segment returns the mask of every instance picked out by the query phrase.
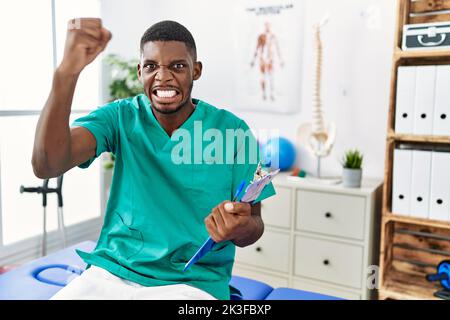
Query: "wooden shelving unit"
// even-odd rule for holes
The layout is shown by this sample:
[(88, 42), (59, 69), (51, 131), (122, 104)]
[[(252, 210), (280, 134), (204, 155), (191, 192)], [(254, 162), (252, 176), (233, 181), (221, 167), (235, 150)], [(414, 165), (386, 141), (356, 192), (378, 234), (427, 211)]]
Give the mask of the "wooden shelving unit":
[(380, 260), (380, 278), (379, 299), (436, 299), (432, 293), (440, 289), (439, 285), (427, 282), (424, 276), (428, 273), (433, 273), (439, 261), (450, 258), (450, 222), (403, 216), (391, 213), (392, 176), (394, 147), (401, 143), (424, 145), (450, 146), (450, 136), (440, 136), (404, 134), (395, 133), (395, 120), (397, 73), (397, 67), (407, 65), (450, 64), (450, 50), (421, 50), (401, 51), (403, 25), (430, 22), (450, 21), (450, 15), (444, 10), (450, 10), (450, 0), (397, 0), (397, 20), (392, 69), (390, 101), (388, 120), (388, 127), (386, 148), (385, 181), (383, 189), (383, 197), (381, 227)]

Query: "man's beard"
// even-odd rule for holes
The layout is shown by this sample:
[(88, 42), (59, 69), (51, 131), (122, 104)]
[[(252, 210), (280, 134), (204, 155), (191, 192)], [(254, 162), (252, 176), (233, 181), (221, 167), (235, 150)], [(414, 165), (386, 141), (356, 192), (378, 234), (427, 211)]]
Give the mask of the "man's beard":
[(153, 104), (151, 105), (152, 109), (153, 109), (157, 112), (161, 114), (167, 115), (174, 114), (181, 110), (181, 109), (187, 105), (187, 99), (186, 101), (181, 103), (178, 107), (172, 110), (163, 110), (158, 108), (154, 105)]

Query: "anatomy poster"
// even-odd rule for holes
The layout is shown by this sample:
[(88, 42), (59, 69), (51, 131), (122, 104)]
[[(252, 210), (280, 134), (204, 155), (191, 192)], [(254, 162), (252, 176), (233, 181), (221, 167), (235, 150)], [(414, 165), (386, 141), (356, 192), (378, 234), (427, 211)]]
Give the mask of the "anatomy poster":
[(289, 113), (300, 111), (302, 68), (303, 18), (301, 1), (279, 1), (248, 0), (242, 2), (237, 8), (237, 20), (232, 20), (235, 25), (235, 78), (237, 107), (241, 109), (250, 109), (255, 111)]

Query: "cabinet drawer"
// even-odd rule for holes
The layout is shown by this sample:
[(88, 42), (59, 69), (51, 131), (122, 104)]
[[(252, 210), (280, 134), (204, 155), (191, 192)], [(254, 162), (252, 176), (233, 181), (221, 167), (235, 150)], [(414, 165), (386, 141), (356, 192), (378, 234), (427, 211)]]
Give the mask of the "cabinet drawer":
[(265, 230), (263, 236), (253, 245), (242, 248), (236, 247), (236, 262), (243, 263), (254, 266), (266, 268), (282, 272), (288, 272), (289, 254), (289, 235), (283, 233), (270, 230)]
[(286, 277), (277, 276), (269, 274), (263, 272), (255, 271), (243, 268), (239, 266), (235, 266), (233, 269), (233, 275), (244, 277), (263, 282), (275, 288), (282, 287), (288, 287), (288, 278)]
[(316, 283), (314, 282), (301, 279), (295, 279), (293, 282), (293, 287), (296, 289), (327, 295), (339, 298), (350, 300), (361, 300), (361, 295), (357, 293), (349, 291), (343, 290), (339, 288), (330, 287), (325, 285)]
[(288, 228), (290, 227), (291, 200), (291, 190), (287, 188), (281, 187), (276, 187), (276, 195), (267, 199), (262, 201), (262, 205), (261, 210), (262, 214), (262, 218), (265, 224), (279, 227)]
[(359, 246), (300, 236), (296, 236), (295, 243), (295, 274), (301, 276), (328, 282), (356, 288), (361, 288), (362, 276), (363, 248)]
[(364, 236), (365, 208), (365, 197), (317, 192), (302, 190), (297, 190), (296, 227), (300, 230), (315, 232), (329, 235), (333, 235), (362, 240)]

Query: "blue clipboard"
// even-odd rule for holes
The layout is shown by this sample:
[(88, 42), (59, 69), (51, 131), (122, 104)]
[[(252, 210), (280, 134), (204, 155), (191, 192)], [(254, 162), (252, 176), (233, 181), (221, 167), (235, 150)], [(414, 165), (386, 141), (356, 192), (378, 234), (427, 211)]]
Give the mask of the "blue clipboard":
[[(263, 190), (270, 182), (273, 178), (281, 170), (277, 170), (266, 174), (258, 179), (254, 178), (253, 180), (247, 188), (245, 193), (242, 197), (240, 201), (242, 202), (253, 203), (257, 198)], [(210, 236), (198, 250), (192, 257), (185, 265), (183, 271), (186, 271), (190, 266), (194, 264), (211, 250), (216, 243)], [(234, 196), (233, 201), (238, 201), (240, 193), (241, 193), (245, 185), (245, 179), (239, 186)], [(255, 176), (256, 177), (258, 172), (261, 172), (261, 168), (259, 164)]]

